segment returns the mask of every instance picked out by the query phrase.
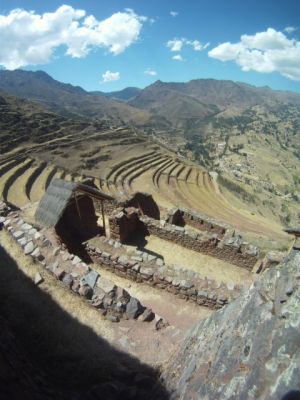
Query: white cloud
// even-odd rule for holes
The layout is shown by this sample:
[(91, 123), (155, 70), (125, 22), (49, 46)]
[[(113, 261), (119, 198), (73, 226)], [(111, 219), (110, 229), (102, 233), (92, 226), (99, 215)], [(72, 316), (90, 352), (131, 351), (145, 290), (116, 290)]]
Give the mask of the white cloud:
[(179, 52), (182, 50), (183, 46), (188, 45), (192, 46), (195, 51), (201, 51), (207, 48), (210, 44), (211, 43), (202, 44), (200, 41), (196, 40), (190, 40), (183, 38), (179, 39), (177, 39), (169, 40), (167, 43), (167, 47), (173, 52)]
[(184, 43), (184, 39), (172, 39), (174, 40), (169, 40), (167, 43), (167, 47), (171, 50), (169, 51), (176, 52), (181, 51), (182, 47)]
[(174, 11), (170, 11), (170, 15), (173, 17), (174, 17), (178, 16), (178, 12)]
[(266, 31), (257, 33), (253, 35), (242, 35), (239, 43), (224, 42), (207, 53), (211, 57), (223, 61), (235, 61), (240, 66), (243, 71), (255, 71), (263, 73), (279, 72), (282, 75), (293, 80), (300, 80), (300, 41), (293, 39), (288, 39), (284, 34), (269, 27)]
[(177, 55), (175, 55), (171, 58), (174, 60), (179, 61), (183, 61), (183, 59), (181, 55), (179, 54)]
[(101, 76), (103, 77), (103, 81), (101, 83), (111, 82), (112, 81), (116, 81), (120, 79), (120, 73), (118, 72), (112, 72), (108, 70)]
[(145, 73), (143, 74), (150, 76), (156, 76), (157, 74), (158, 73), (154, 70), (150, 68), (149, 68), (143, 72)]
[(201, 51), (207, 48), (210, 44), (211, 43), (202, 44), (200, 41), (196, 40), (193, 41), (187, 40), (184, 42), (188, 45), (191, 45), (194, 49), (196, 51)]
[(39, 15), (33, 11), (28, 11), (20, 9), (14, 9), (7, 15), (0, 15), (0, 35), (1, 39), (0, 56), (0, 64), (7, 69), (15, 69), (23, 66), (48, 63), (55, 50), (61, 46), (65, 46), (67, 55), (78, 58), (85, 57), (93, 47), (103, 47), (113, 54), (120, 54), (133, 43), (138, 40), (143, 24), (148, 18), (135, 14), (133, 10), (127, 9), (123, 12), (118, 12), (99, 22), (93, 15), (86, 16), (86, 12), (67, 5), (63, 5), (55, 11)]
[(284, 31), (288, 33), (292, 33), (296, 31), (298, 28), (296, 27), (290, 26), (288, 26), (284, 28)]

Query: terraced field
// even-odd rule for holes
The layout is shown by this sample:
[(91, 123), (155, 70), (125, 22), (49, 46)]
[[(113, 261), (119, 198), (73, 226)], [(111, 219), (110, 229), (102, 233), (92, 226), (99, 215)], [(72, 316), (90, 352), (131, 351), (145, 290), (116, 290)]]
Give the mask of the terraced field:
[(59, 178), (75, 181), (81, 181), (88, 178), (93, 180), (96, 186), (106, 192), (116, 197), (128, 196), (137, 191), (150, 192), (161, 208), (162, 213), (173, 206), (189, 208), (228, 223), (244, 233), (247, 232), (272, 238), (282, 239), (281, 226), (259, 215), (254, 215), (246, 206), (238, 208), (226, 199), (212, 174), (200, 167), (177, 157), (163, 148), (151, 141), (146, 137), (128, 129), (119, 129), (113, 130), (108, 128), (97, 131), (84, 131), (71, 133), (64, 137), (57, 135), (52, 140), (47, 134), (43, 143), (35, 143), (23, 150), (18, 148), (0, 158), (0, 194), (4, 199), (20, 207), (39, 201), (52, 179)]

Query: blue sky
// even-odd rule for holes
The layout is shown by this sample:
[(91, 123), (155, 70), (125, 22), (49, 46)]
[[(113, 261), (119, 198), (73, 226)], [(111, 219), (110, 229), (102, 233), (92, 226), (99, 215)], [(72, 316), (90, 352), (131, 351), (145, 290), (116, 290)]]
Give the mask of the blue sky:
[(186, 81), (199, 78), (227, 79), (246, 82), (258, 86), (267, 85), (276, 89), (300, 91), (300, 0), (253, 1), (213, 0), (207, 1), (159, 0), (132, 0), (44, 1), (1, 0), (0, 5), (0, 65), (6, 69), (22, 68), (32, 70), (42, 69), (58, 80), (81, 86), (88, 90), (114, 91), (129, 86), (145, 87), (158, 79), (165, 81)]

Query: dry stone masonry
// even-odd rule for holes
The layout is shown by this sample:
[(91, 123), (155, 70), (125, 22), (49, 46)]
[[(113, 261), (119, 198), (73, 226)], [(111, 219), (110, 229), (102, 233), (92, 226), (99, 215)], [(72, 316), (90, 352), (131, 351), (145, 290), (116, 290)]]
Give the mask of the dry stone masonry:
[[(122, 244), (116, 241), (103, 236), (100, 238), (98, 248), (88, 243), (86, 245), (87, 252), (95, 263), (120, 276), (170, 292), (182, 299), (194, 302), (200, 305), (215, 309), (220, 308), (239, 295), (241, 290), (240, 285), (220, 283), (202, 276), (193, 271), (182, 268), (178, 266), (167, 266), (162, 259), (148, 253), (138, 250), (132, 255), (127, 254)], [(107, 244), (111, 247), (111, 251), (107, 251)], [(105, 244), (106, 249), (102, 249)]]
[[(138, 299), (134, 298), (124, 289), (116, 285), (111, 281), (101, 276), (98, 272), (91, 268), (78, 257), (73, 254), (68, 253), (62, 246), (56, 246), (46, 237), (45, 233), (40, 232), (34, 227), (21, 219), (17, 211), (9, 211), (9, 207), (4, 203), (0, 203), (0, 229), (4, 228), (11, 234), (14, 239), (23, 250), (25, 255), (31, 256), (34, 260), (40, 264), (66, 287), (84, 298), (104, 316), (112, 322), (118, 322), (120, 318), (135, 319), (142, 321), (151, 321), (156, 317), (153, 311), (143, 306)], [(156, 325), (161, 327), (163, 321), (167, 326), (167, 322), (161, 317), (158, 317)], [(36, 284), (40, 284), (43, 278), (35, 276)]]
[(161, 238), (178, 244), (184, 247), (198, 252), (209, 255), (246, 269), (251, 270), (258, 261), (259, 249), (255, 246), (243, 241), (240, 235), (235, 236), (233, 231), (228, 230), (220, 240), (217, 233), (198, 233), (189, 231), (188, 228), (170, 224), (162, 220), (158, 221), (145, 216), (139, 218), (144, 224), (150, 234), (157, 236)]
[(177, 225), (181, 226), (186, 225), (194, 227), (199, 230), (218, 234), (218, 236), (223, 236), (227, 230), (231, 229), (229, 226), (213, 219), (198, 213), (193, 212), (193, 211), (182, 208), (174, 208), (169, 210), (165, 221), (172, 225)]

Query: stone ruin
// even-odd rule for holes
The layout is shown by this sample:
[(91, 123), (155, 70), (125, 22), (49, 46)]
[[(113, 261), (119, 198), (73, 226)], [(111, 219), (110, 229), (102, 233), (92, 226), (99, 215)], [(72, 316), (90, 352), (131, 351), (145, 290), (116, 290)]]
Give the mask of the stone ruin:
[[(110, 295), (112, 299), (106, 300), (108, 296), (98, 286), (92, 287), (93, 293), (84, 283), (83, 274), (90, 274), (89, 267), (81, 259), (89, 260), (120, 276), (170, 292), (183, 299), (214, 309), (220, 308), (237, 297), (244, 286), (230, 283), (217, 282), (181, 266), (166, 265), (162, 258), (138, 249), (133, 255), (128, 255), (123, 244), (135, 237), (156, 236), (197, 252), (215, 257), (251, 271), (259, 260), (259, 249), (243, 241), (241, 236), (236, 235), (232, 227), (185, 209), (170, 209), (164, 219), (160, 219), (162, 214), (150, 194), (136, 193), (129, 199), (116, 199), (86, 184), (54, 180), (48, 188), (36, 212), (36, 219), (38, 226), (49, 229), (59, 246), (58, 255), (62, 251), (75, 256), (70, 259), (72, 265), (77, 262), (82, 273), (79, 287), (72, 268), (64, 270), (61, 275), (56, 263), (50, 263), (54, 275), (69, 285), (72, 290), (76, 290), (103, 311), (103, 303), (107, 314), (107, 307), (113, 308), (118, 319), (126, 309), (126, 304), (119, 304), (119, 294), (120, 290), (114, 290)], [(97, 245), (93, 244), (92, 238), (97, 238)], [(129, 297), (125, 294), (122, 301)]]
[[(65, 246), (60, 246), (49, 230), (45, 229), (41, 230), (37, 227), (25, 222), (19, 215), (19, 212), (10, 208), (6, 203), (0, 202), (0, 230), (5, 229), (23, 250), (24, 254), (30, 256), (33, 260), (41, 265), (68, 289), (79, 295), (97, 309), (101, 315), (113, 322), (118, 322), (121, 318), (132, 319), (147, 322), (155, 320), (156, 329), (160, 329), (168, 324), (164, 318), (156, 314), (150, 309), (142, 305), (138, 299), (132, 296), (123, 288), (115, 284), (110, 280), (101, 276), (98, 272), (90, 267), (76, 255), (69, 253)], [(39, 284), (44, 280), (38, 273), (35, 278), (35, 283)]]

